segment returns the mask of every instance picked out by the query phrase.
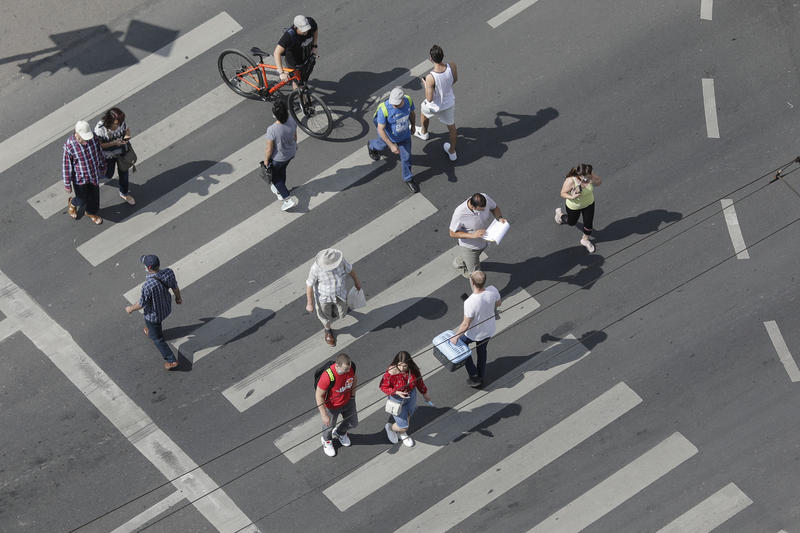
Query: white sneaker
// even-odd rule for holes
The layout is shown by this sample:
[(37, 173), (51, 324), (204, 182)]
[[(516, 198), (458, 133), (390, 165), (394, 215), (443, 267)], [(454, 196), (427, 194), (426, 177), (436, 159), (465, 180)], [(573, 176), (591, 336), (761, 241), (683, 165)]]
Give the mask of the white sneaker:
[(293, 196), (291, 196), (286, 199), (282, 202), (281, 209), (284, 211), (286, 211), (297, 205), (299, 202), (297, 198)]
[(429, 132), (422, 133), (422, 129), (420, 125), (415, 127), (414, 135), (422, 140), (428, 140), (430, 136)]
[(332, 438), (334, 438), (338, 439), (341, 445), (345, 447), (349, 447), (351, 444), (350, 438), (347, 434), (343, 435), (339, 435), (336, 431), (337, 430), (333, 430), (332, 434)]
[(273, 194), (275, 194), (278, 200), (282, 200), (282, 198), (280, 194), (274, 184), (270, 184), (270, 189)]
[(391, 424), (387, 423), (385, 425), (385, 429), (387, 436), (389, 440), (392, 444), (396, 444), (398, 441), (398, 436), (397, 432), (393, 431), (391, 428)]
[(332, 441), (328, 440), (328, 441), (324, 440), (324, 437), (321, 436), (321, 440), (323, 445), (323, 450), (326, 455), (330, 457), (334, 457), (336, 455), (336, 451), (334, 447), (333, 446)]
[(448, 141), (443, 144), (443, 148), (446, 153), (451, 161), (456, 161), (457, 159), (457, 154), (455, 153), (451, 153), (450, 150), (451, 145)]
[(130, 194), (126, 195), (124, 195), (121, 193), (118, 195), (123, 199), (130, 205), (135, 205), (135, 200)]
[(558, 224), (562, 224), (562, 218), (563, 212), (561, 208), (560, 207), (555, 209), (555, 222)]
[(580, 243), (586, 248), (589, 253), (593, 253), (595, 251), (595, 247), (591, 241), (587, 239), (581, 239)]
[(415, 444), (413, 439), (405, 433), (401, 433), (403, 434), (400, 434), (400, 440), (401, 438), (403, 444), (407, 447), (411, 447)]

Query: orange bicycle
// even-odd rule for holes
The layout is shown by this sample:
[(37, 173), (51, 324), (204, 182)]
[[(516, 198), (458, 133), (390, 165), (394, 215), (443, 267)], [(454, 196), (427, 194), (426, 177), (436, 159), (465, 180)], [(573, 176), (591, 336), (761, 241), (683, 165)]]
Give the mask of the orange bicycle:
[(331, 132), (333, 124), (331, 113), (327, 106), (307, 85), (307, 79), (315, 63), (316, 58), (313, 54), (302, 64), (294, 68), (283, 68), (290, 75), (287, 81), (281, 81), (275, 65), (264, 64), (263, 57), (270, 55), (257, 47), (253, 47), (250, 52), (258, 58), (258, 63), (240, 51), (231, 49), (223, 51), (218, 58), (218, 67), (220, 75), (228, 87), (236, 93), (246, 98), (265, 101), (271, 101), (283, 96), (281, 89), (290, 82), (297, 82), (298, 88), (290, 92), (287, 98), (288, 109), (300, 128), (313, 137), (324, 138)]

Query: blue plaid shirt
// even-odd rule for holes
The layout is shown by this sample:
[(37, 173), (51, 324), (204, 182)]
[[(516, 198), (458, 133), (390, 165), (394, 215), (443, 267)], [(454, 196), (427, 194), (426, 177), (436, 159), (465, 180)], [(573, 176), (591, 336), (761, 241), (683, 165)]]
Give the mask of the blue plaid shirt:
[(167, 287), (174, 289), (178, 286), (174, 273), (171, 269), (167, 268), (154, 273), (147, 275), (143, 285), (139, 305), (143, 307), (144, 319), (149, 322), (160, 323), (171, 313), (171, 303), (172, 299), (169, 291)]

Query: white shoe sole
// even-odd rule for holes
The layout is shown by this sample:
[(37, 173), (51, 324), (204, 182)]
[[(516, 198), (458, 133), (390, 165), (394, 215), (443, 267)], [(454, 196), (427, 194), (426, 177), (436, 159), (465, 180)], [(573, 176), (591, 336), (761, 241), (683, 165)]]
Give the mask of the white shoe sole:
[(446, 152), (448, 156), (451, 161), (456, 161), (457, 159), (457, 154), (455, 153), (450, 153), (450, 146), (451, 146), (449, 142), (445, 142), (443, 146), (444, 151)]

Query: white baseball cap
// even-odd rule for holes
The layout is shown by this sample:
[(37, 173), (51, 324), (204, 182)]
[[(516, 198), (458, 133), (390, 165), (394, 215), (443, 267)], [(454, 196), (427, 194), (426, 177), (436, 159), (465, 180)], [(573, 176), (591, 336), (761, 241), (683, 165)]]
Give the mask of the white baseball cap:
[(88, 122), (81, 120), (76, 123), (75, 127), (75, 131), (83, 140), (88, 141), (93, 139), (93, 133), (91, 128)]
[(301, 15), (297, 15), (294, 19), (294, 25), (298, 30), (302, 32), (306, 32), (310, 30), (311, 26), (308, 20), (305, 16)]
[(393, 88), (390, 93), (389, 99), (389, 103), (393, 105), (401, 105), (403, 101), (404, 95), (402, 88), (398, 86)]

